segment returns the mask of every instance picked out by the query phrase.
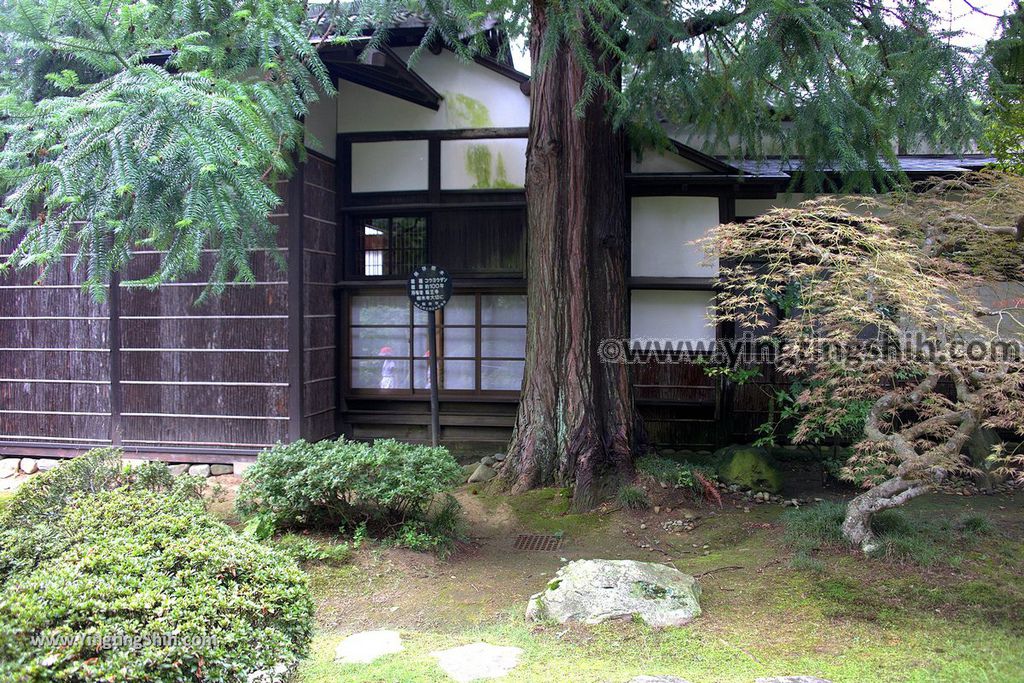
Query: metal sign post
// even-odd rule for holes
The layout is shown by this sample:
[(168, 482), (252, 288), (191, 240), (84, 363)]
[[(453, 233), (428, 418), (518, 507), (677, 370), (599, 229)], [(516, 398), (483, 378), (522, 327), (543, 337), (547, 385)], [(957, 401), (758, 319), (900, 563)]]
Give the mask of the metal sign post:
[(451, 298), (453, 286), (451, 278), (446, 271), (433, 265), (424, 265), (416, 268), (408, 279), (408, 295), (415, 307), (428, 313), (429, 382), (431, 411), (431, 442), (433, 446), (438, 446), (440, 429), (439, 418), (437, 333), (436, 328), (436, 311), (441, 310)]

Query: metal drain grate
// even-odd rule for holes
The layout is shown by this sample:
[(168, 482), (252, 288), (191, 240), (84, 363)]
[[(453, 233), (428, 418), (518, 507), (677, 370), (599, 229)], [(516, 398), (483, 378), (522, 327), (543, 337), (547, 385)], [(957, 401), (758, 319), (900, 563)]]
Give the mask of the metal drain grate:
[(557, 536), (547, 535), (531, 535), (523, 534), (516, 537), (514, 544), (514, 549), (524, 551), (554, 551), (559, 549), (561, 542), (561, 538)]

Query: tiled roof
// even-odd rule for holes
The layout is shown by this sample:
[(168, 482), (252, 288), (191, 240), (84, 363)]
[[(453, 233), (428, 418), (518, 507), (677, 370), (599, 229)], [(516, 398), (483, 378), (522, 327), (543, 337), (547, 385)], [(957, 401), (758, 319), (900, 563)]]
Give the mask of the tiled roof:
[[(994, 158), (981, 155), (968, 155), (961, 157), (946, 155), (902, 155), (897, 157), (901, 169), (906, 173), (918, 175), (956, 173), (976, 170), (988, 164), (995, 162)], [(770, 158), (758, 161), (726, 159), (721, 160), (746, 174), (763, 178), (789, 178), (793, 172), (801, 171), (800, 161), (795, 159), (783, 160)], [(839, 168), (826, 168), (825, 171), (839, 171)]]

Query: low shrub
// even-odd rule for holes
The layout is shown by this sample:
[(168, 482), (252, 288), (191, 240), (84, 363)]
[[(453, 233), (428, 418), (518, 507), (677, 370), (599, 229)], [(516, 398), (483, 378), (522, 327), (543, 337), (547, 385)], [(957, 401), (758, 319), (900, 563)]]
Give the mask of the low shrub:
[(650, 508), (650, 502), (646, 491), (638, 486), (630, 485), (626, 485), (621, 488), (617, 495), (617, 500), (620, 506), (626, 509), (633, 510), (644, 510)]
[(56, 540), (31, 564), (23, 563), (0, 587), (0, 680), (35, 681), (139, 681), (170, 682), (199, 680), (243, 683), (252, 672), (293, 665), (305, 651), (311, 636), (313, 608), (305, 576), (290, 557), (239, 535), (207, 513), (200, 501), (179, 495), (123, 486), (90, 494), (78, 493), (67, 498), (60, 517), (45, 523)]
[(153, 491), (196, 500), (201, 498), (203, 480), (193, 477), (173, 477), (165, 464), (158, 462), (148, 462), (133, 466), (126, 465), (118, 448), (95, 449), (32, 478), (23, 484), (0, 512), (0, 582), (14, 572), (34, 566), (43, 559), (57, 554), (67, 547), (69, 540), (64, 533), (67, 525), (60, 523), (69, 505), (83, 496), (117, 489)]
[(372, 520), (383, 526), (397, 526), (409, 520), (423, 519), (432, 500), (456, 486), (461, 481), (461, 469), (446, 449), (408, 444), (389, 439), (375, 441), (372, 445), (343, 439), (313, 443), (302, 441), (277, 446), (260, 454), (255, 464), (245, 472), (236, 502), (238, 513), (250, 519), (250, 527), (260, 536), (285, 528), (353, 528), (361, 521)]
[(282, 536), (274, 541), (273, 546), (287, 554), (300, 563), (318, 562), (334, 566), (340, 566), (346, 564), (350, 561), (352, 552), (351, 546), (347, 543), (336, 543), (322, 542), (310, 537), (297, 534), (290, 533)]

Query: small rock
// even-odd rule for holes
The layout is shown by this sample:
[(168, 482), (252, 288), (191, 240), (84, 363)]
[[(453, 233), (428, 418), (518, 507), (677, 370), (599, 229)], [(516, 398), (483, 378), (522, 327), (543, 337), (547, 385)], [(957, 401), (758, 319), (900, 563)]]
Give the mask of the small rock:
[(661, 510), (660, 506), (654, 506), (653, 510), (654, 514), (660, 514)]
[(499, 463), (505, 461), (506, 457), (507, 457), (506, 453), (500, 452), (499, 453), (495, 453), (492, 457), (493, 457), (494, 461), (499, 462)]
[(388, 630), (378, 630), (357, 633), (349, 636), (342, 641), (335, 650), (335, 657), (336, 661), (349, 664), (368, 664), (383, 656), (400, 652), (404, 650), (399, 633)]
[(471, 477), (479, 466), (479, 462), (466, 465), (462, 466), (462, 476), (464, 480), (468, 481), (469, 477)]
[(497, 476), (497, 472), (486, 464), (479, 464), (470, 476), (468, 480), (469, 483), (480, 483), (489, 481)]
[(32, 458), (21, 458), (20, 468), (21, 472), (28, 474), (32, 474), (38, 471), (38, 464), (36, 459)]
[(518, 663), (523, 651), (519, 648), (496, 646), (481, 642), (445, 650), (432, 652), (431, 656), (438, 660), (439, 667), (450, 677), (460, 683), (468, 683), (472, 681), (499, 678), (508, 674)]
[(486, 457), (481, 458), (480, 463), (489, 467), (495, 464), (495, 458), (488, 456), (484, 456)]
[(61, 460), (58, 459), (42, 458), (37, 460), (37, 467), (39, 471), (47, 471), (53, 469), (57, 467), (61, 464)]
[(168, 469), (173, 476), (181, 476), (187, 474), (189, 469), (189, 465), (184, 463), (174, 464), (168, 466)]
[(224, 475), (233, 474), (233, 466), (224, 464), (214, 464), (210, 466), (210, 472), (211, 476), (219, 476)]
[(194, 476), (206, 478), (210, 476), (210, 465), (206, 464), (197, 464), (189, 466), (188, 470), (189, 476)]
[(18, 474), (20, 466), (21, 458), (5, 458), (0, 460), (0, 479), (12, 477)]
[(255, 463), (251, 461), (245, 461), (243, 462), (232, 462), (233, 475), (241, 477), (246, 470)]
[(645, 523), (641, 523), (639, 528), (641, 529), (639, 530), (646, 530), (647, 526)]

